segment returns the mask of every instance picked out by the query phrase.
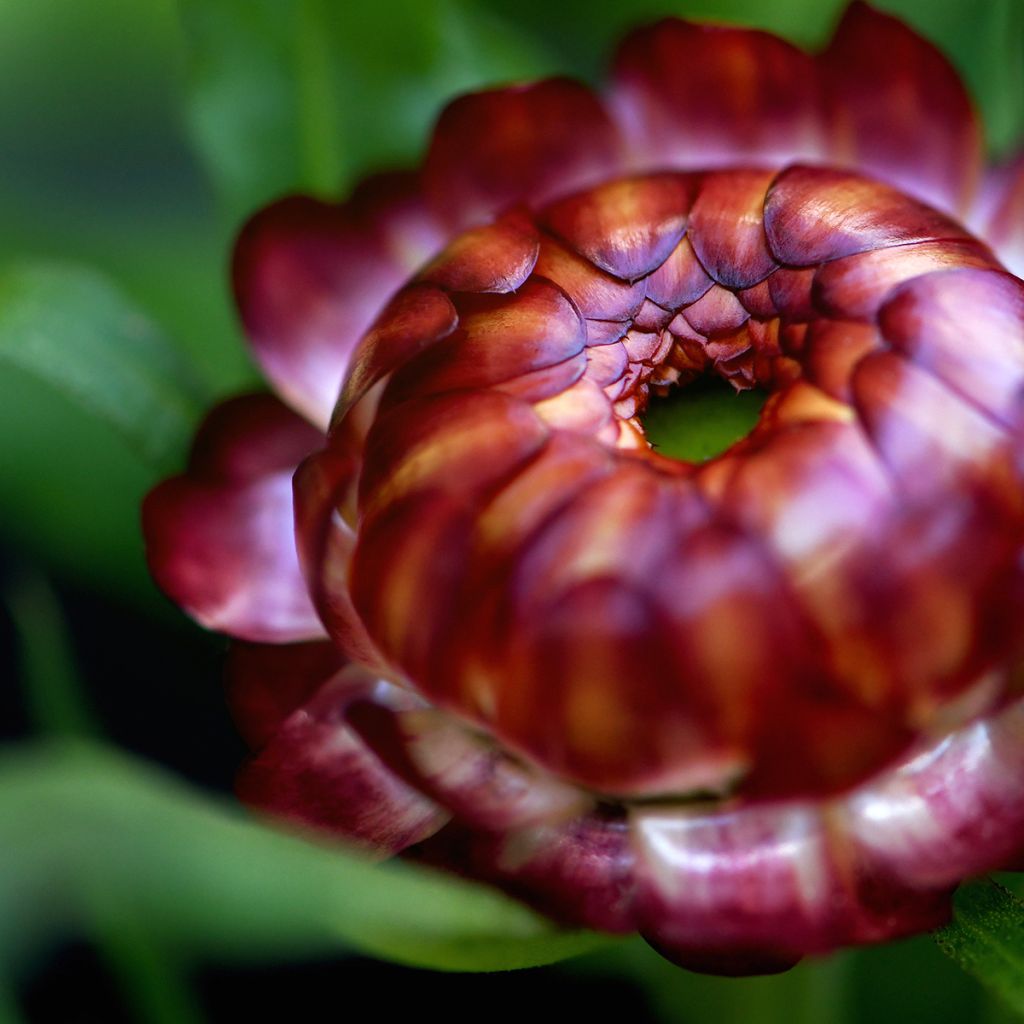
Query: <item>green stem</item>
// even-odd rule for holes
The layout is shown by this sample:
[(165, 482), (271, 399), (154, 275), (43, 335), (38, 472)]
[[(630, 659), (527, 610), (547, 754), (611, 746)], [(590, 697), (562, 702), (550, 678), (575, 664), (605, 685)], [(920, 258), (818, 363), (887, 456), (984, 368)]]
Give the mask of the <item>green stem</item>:
[(342, 154), (340, 144), (340, 122), (331, 65), (326, 14), (323, 0), (299, 0), (296, 6), (296, 35), (295, 39), (296, 79), (298, 94), (298, 120), (304, 185), (312, 191), (329, 196), (337, 192), (342, 177)]
[(56, 597), (45, 578), (38, 572), (23, 571), (6, 587), (5, 602), (20, 642), (20, 673), (29, 717), (37, 731), (56, 736), (95, 736), (100, 729), (79, 681), (63, 615)]

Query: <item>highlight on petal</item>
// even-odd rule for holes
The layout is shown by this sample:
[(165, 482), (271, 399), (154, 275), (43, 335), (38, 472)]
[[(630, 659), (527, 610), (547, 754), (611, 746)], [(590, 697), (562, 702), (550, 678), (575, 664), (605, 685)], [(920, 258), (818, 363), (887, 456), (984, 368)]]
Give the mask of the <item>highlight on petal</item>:
[(162, 483), (147, 496), (143, 509), (143, 526), (150, 569), (161, 588), (204, 626), (253, 642), (284, 643), (323, 637), (323, 628), (310, 601), (296, 558), (291, 478), (295, 467), (310, 451), (323, 443), (322, 435), (269, 395), (250, 395), (225, 402), (212, 412), (198, 432), (187, 472)]
[(553, 78), (534, 83), (469, 94), (453, 101), (442, 113), (436, 125), (422, 173), (424, 191), (431, 204), (454, 230), (483, 222), (510, 205), (524, 203), (534, 207), (558, 195), (565, 194), (614, 174), (619, 169), (618, 136), (600, 102), (586, 87), (565, 78)]
[(855, 0), (847, 8), (831, 42), (818, 61), (832, 124), (831, 158), (838, 163), (860, 169), (948, 212), (966, 211), (979, 181), (983, 151), (981, 130), (968, 94), (950, 62), (935, 47), (902, 22), (859, 0)]
[(1015, 159), (990, 171), (971, 213), (971, 222), (975, 231), (988, 242), (1008, 269), (1017, 276), (1024, 275), (1024, 155), (1018, 155)]
[(633, 32), (621, 45), (613, 63), (610, 105), (622, 132), (629, 142), (632, 165), (642, 170), (670, 166), (681, 169), (713, 168), (729, 164), (771, 165), (822, 157), (827, 136), (815, 61), (788, 43), (767, 33), (747, 29), (695, 24), (673, 18)]

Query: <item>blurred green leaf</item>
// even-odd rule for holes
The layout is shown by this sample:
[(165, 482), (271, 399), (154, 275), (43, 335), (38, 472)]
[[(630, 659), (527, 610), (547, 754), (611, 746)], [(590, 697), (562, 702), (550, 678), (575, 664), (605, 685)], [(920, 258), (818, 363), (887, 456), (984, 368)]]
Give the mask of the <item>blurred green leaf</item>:
[(175, 466), (202, 407), (201, 390), (175, 348), (106, 278), (87, 268), (43, 262), (14, 264), (0, 268), (0, 360), (35, 375), (85, 410), (113, 426), (145, 460), (160, 470)]
[(143, 921), (156, 940), (199, 955), (246, 956), (352, 949), (408, 964), (448, 970), (487, 971), (539, 965), (586, 952), (611, 940), (593, 934), (563, 931), (494, 891), (404, 863), (375, 865), (348, 851), (273, 830), (202, 797), (148, 767), (94, 747), (55, 745), (8, 753), (0, 761), (0, 951), (25, 953), (26, 943), (42, 943), (69, 929), (86, 927), (98, 899), (110, 914), (114, 901), (133, 921)]
[(1001, 997), (1008, 1006), (1024, 1018), (1024, 903), (1002, 886), (990, 879), (963, 884), (956, 894), (954, 905), (954, 920), (935, 935), (940, 948), (964, 969)]
[(383, 0), (377, 3), (332, 4), (324, 0), (299, 0), (285, 5), (271, 0), (180, 0), (191, 75), (190, 121), (197, 146), (231, 213), (240, 216), (279, 193), (300, 189), (331, 195), (344, 190), (357, 176), (382, 167), (410, 164), (421, 156), (428, 127), (443, 104), (457, 92), (511, 78), (531, 77), (558, 70), (561, 63), (513, 27), (499, 24), (471, 0)]

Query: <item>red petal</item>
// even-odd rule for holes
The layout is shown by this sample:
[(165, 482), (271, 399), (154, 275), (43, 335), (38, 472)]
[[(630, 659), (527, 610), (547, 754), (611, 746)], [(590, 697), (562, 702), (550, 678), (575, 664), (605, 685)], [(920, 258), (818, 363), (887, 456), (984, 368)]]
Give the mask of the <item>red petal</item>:
[(633, 931), (634, 861), (628, 826), (624, 820), (591, 814), (564, 825), (532, 827), (501, 835), (473, 832), (457, 825), (449, 826), (426, 843), (419, 851), (428, 861), (498, 885), (552, 917), (571, 925), (621, 933)]
[[(412, 266), (401, 258), (420, 259), (422, 249), (416, 244), (403, 254), (393, 235), (402, 230), (388, 219), (394, 204), (382, 203), (368, 223), (356, 200), (344, 206), (331, 205), (306, 197), (291, 197), (263, 209), (243, 228), (235, 247), (233, 275), (236, 300), (255, 353), (265, 373), (287, 402), (312, 422), (325, 428), (337, 398), (345, 370), (356, 344), (393, 291), (402, 284)], [(407, 195), (400, 200), (406, 203), (416, 201)]]
[(970, 100), (954, 68), (936, 48), (897, 19), (858, 1), (849, 5), (832, 41), (818, 60), (833, 122), (833, 154), (842, 162), (861, 168), (942, 209), (953, 211), (964, 209), (977, 184), (982, 158), (981, 131)]
[(630, 141), (635, 163), (642, 167), (706, 168), (743, 162), (775, 164), (822, 156), (825, 131), (816, 68), (808, 56), (777, 37), (761, 32), (667, 20), (632, 33), (622, 44), (614, 62), (611, 103), (624, 136)]
[[(342, 671), (284, 723), (259, 755), (242, 769), (236, 786), (241, 799), (255, 808), (367, 845), (371, 851), (388, 856), (433, 834), (446, 823), (449, 815), (393, 774), (370, 748), (345, 717), (349, 704), (381, 689), (373, 679), (354, 667)], [(389, 688), (394, 700), (402, 700), (401, 691)]]
[(702, 296), (714, 283), (696, 256), (690, 238), (684, 237), (664, 262), (646, 280), (646, 292), (649, 299), (666, 309), (677, 310), (694, 302)]
[(308, 596), (296, 558), (291, 477), (297, 463), (324, 440), (319, 433), (269, 395), (252, 395), (228, 401), (213, 411), (198, 432), (188, 472), (164, 482), (147, 496), (142, 513), (150, 569), (162, 589), (204, 626), (255, 642), (284, 643), (323, 636), (323, 629)]
[(537, 260), (540, 242), (536, 229), (524, 214), (513, 212), (488, 225), (467, 231), (460, 235), (420, 273), (419, 278), (451, 292), (480, 292), (505, 293), (518, 289), (531, 273)]
[(385, 410), (411, 397), (491, 387), (564, 362), (582, 353), (586, 342), (585, 326), (575, 307), (561, 290), (543, 279), (532, 279), (514, 294), (505, 296), (459, 296), (459, 327), (453, 334), (407, 362), (393, 377), (382, 398), (381, 410)]
[(765, 202), (764, 221), (770, 251), (779, 262), (796, 266), (809, 266), (866, 251), (913, 242), (970, 238), (963, 228), (947, 217), (911, 199), (892, 188), (851, 173), (831, 169), (798, 166), (782, 171), (770, 188)]
[(251, 748), (258, 750), (272, 737), (282, 723), (301, 706), (343, 666), (344, 658), (333, 644), (324, 642), (282, 645), (265, 645), (236, 642), (230, 647), (226, 669), (226, 680), (228, 701), (238, 728)]
[(768, 250), (763, 221), (763, 212), (766, 194), (775, 172), (732, 170), (704, 176), (690, 214), (689, 236), (696, 255), (709, 274), (720, 284), (733, 289), (747, 288), (766, 278), (778, 265)]
[(414, 284), (400, 291), (383, 311), (374, 326), (357, 349), (333, 419), (336, 424), (360, 401), (374, 385), (417, 353), (449, 335), (458, 324), (458, 314), (449, 297), (438, 287)]
[(521, 202), (535, 206), (557, 195), (565, 194), (613, 175), (618, 168), (618, 141), (613, 127), (597, 98), (585, 87), (568, 79), (558, 78), (465, 95), (444, 109), (436, 126), (423, 171), (423, 185), (433, 207), (457, 229), (487, 220), (504, 208)]
[(679, 242), (685, 232), (695, 184), (689, 176), (664, 174), (615, 181), (553, 204), (542, 215), (542, 221), (551, 230), (592, 263), (622, 280), (633, 281), (650, 273), (664, 262)]
[(536, 267), (536, 274), (554, 282), (570, 297), (584, 317), (605, 321), (627, 321), (638, 311), (644, 300), (644, 282), (629, 284), (605, 272), (545, 235)]

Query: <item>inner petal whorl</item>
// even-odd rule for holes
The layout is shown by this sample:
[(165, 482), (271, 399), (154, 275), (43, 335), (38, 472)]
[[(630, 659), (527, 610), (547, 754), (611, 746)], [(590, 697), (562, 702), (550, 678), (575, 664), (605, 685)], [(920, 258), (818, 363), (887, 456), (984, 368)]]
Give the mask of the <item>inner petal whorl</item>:
[[(1021, 600), (1022, 487), (1008, 423), (1020, 414), (1006, 399), (1024, 388), (1023, 289), (981, 245), (941, 214), (876, 182), (824, 168), (793, 167), (777, 174), (758, 169), (657, 175), (612, 182), (552, 203), (535, 220), (538, 243), (518, 218), (507, 270), (491, 233), (481, 250), (488, 272), (472, 273), (473, 244), (458, 240), (459, 282), (487, 281), (489, 296), (442, 287), (458, 319), (447, 335), (408, 319), (399, 326), (404, 362), (360, 384), (379, 410), (365, 438), (352, 576), (355, 605), (380, 649), (426, 698), (467, 718), (522, 756), (602, 794), (650, 796), (718, 785), (742, 768), (741, 791), (760, 796), (838, 790), (866, 777), (939, 720), (952, 700), (1005, 662), (1017, 645), (1006, 607)], [(706, 463), (671, 459), (651, 448), (643, 417), (653, 397), (710, 373), (739, 390), (760, 388), (769, 396), (750, 432)], [(972, 340), (975, 312), (1001, 341)], [(972, 346), (984, 354), (985, 372), (962, 371)], [(434, 539), (412, 550), (395, 523)], [(962, 349), (947, 324), (954, 294)], [(363, 348), (355, 366), (389, 365)], [(396, 337), (382, 321), (368, 337)], [(537, 258), (525, 281), (524, 252)]]

